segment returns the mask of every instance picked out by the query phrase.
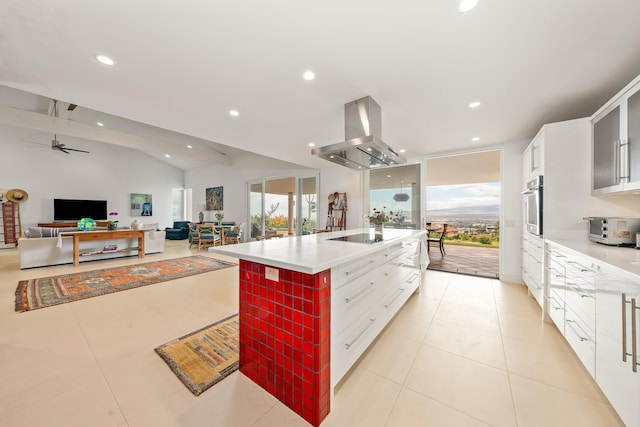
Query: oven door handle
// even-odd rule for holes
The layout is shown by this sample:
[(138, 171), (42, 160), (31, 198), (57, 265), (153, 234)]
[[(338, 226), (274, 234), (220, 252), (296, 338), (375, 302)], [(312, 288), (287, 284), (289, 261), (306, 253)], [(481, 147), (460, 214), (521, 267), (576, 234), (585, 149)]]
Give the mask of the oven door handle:
[(533, 194), (537, 191), (537, 188), (533, 187), (529, 187), (529, 188), (521, 192), (522, 195), (526, 195)]

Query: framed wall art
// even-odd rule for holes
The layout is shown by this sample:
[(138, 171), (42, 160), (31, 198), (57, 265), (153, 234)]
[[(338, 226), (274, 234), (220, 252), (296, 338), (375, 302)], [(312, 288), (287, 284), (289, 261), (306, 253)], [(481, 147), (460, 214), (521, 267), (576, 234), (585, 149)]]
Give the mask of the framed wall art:
[(223, 187), (222, 186), (218, 187), (212, 187), (206, 189), (206, 211), (214, 211), (223, 210)]
[(131, 205), (130, 203), (131, 215), (132, 217), (141, 216), (152, 216), (152, 194), (147, 194), (131, 193)]

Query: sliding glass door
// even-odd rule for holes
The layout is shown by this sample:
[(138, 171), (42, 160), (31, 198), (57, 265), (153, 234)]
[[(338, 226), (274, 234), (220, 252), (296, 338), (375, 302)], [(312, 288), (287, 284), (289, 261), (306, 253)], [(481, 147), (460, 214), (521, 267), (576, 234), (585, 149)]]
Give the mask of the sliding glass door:
[(249, 233), (251, 240), (255, 240), (258, 236), (263, 236), (264, 224), (264, 200), (263, 187), (264, 189), (263, 181), (257, 182), (249, 183), (249, 201), (248, 205), (249, 209), (250, 226)]
[(256, 180), (248, 182), (249, 194), (249, 214), (251, 226), (250, 232), (251, 240), (261, 237), (269, 238), (307, 234), (315, 231), (317, 220), (317, 189), (318, 178), (316, 174), (312, 176), (291, 176)]

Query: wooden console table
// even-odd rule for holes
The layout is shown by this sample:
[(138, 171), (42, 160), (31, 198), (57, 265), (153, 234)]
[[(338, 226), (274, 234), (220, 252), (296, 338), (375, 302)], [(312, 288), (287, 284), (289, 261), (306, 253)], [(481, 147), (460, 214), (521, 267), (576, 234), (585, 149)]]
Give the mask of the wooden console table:
[[(74, 266), (79, 266), (79, 245), (80, 241), (94, 241), (118, 239), (133, 238), (138, 238), (138, 243), (137, 250), (139, 258), (143, 258), (145, 254), (144, 245), (144, 230), (102, 230), (98, 231), (89, 231), (63, 232), (59, 235), (73, 237), (73, 260)], [(134, 248), (125, 250), (136, 250)]]

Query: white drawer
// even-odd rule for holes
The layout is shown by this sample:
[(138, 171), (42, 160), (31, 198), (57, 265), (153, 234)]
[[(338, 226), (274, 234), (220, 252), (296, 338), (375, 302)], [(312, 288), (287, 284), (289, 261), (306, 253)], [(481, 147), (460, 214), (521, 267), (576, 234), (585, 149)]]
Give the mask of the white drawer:
[(568, 279), (567, 283), (565, 297), (566, 306), (570, 309), (580, 318), (592, 334), (595, 330), (595, 290), (587, 290), (579, 286), (581, 283), (571, 282)]
[(332, 338), (331, 343), (331, 386), (333, 387), (353, 365), (373, 341), (386, 324), (384, 317), (385, 313), (381, 313), (378, 306), (375, 306), (365, 313), (340, 334)]
[(331, 279), (332, 287), (334, 290), (348, 282), (353, 280), (367, 273), (386, 262), (388, 257), (387, 255), (388, 251), (384, 250), (378, 251), (370, 255), (351, 262), (345, 263), (331, 269)]
[(416, 269), (403, 268), (402, 271), (404, 274), (400, 281), (382, 297), (380, 301), (383, 310), (386, 314), (387, 321), (391, 319), (408, 299), (418, 287), (420, 280), (420, 272)]
[(564, 335), (565, 323), (565, 305), (564, 301), (560, 298), (557, 292), (551, 290), (549, 297), (547, 298), (548, 304), (548, 312), (549, 316), (562, 334)]
[(375, 303), (384, 293), (388, 285), (389, 280), (389, 276), (396, 274), (397, 267), (389, 263), (362, 276), (357, 279), (342, 286), (334, 291), (332, 296), (331, 322), (334, 336), (340, 334), (359, 317), (372, 307)]
[(571, 309), (567, 309), (565, 317), (565, 338), (591, 375), (595, 378), (595, 335)]

